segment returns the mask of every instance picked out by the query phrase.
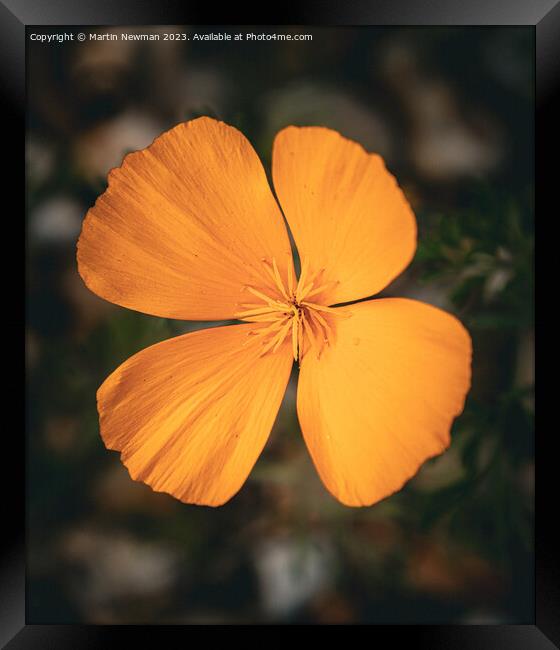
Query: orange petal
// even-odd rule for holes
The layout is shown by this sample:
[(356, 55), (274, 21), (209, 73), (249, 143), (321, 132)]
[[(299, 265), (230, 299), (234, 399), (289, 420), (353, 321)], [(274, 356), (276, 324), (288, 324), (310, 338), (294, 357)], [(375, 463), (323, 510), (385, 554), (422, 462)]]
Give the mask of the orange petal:
[(121, 167), (110, 171), (108, 188), (87, 214), (78, 244), (78, 267), (85, 284), (96, 294), (119, 305), (157, 316), (182, 319), (205, 320), (232, 318), (239, 309), (238, 303), (246, 301), (246, 295), (240, 295), (246, 284), (274, 291), (275, 284), (263, 264), (264, 257), (270, 266), (274, 258), (286, 283), (292, 259), (290, 245), (284, 221), (269, 186), (260, 160), (248, 141), (237, 129), (215, 120), (203, 117), (177, 126), (160, 136), (148, 148), (126, 156)]
[(377, 293), (404, 270), (414, 256), (416, 245), (416, 223), (412, 210), (394, 178), (386, 169), (381, 156), (369, 154), (358, 144), (329, 129), (321, 127), (290, 127), (278, 133), (274, 142), (272, 167), (275, 190), (294, 237), (301, 259), (307, 260), (311, 276), (323, 271), (321, 283), (334, 283), (317, 301), (330, 305), (360, 299)]
[(330, 492), (343, 503), (351, 506), (370, 505), (400, 489), (417, 471), (425, 460), (444, 451), (449, 446), (451, 421), (462, 411), (465, 397), (470, 385), (471, 341), (468, 333), (456, 318), (436, 308), (409, 299), (380, 299), (356, 304), (348, 308), (352, 317), (336, 320), (335, 342), (324, 349), (319, 360), (313, 353), (305, 355), (301, 364), (297, 405), (299, 419), (305, 440), (321, 478)]
[(126, 361), (106, 379), (97, 394), (102, 438), (108, 448), (121, 451), (121, 458), (133, 479), (145, 482), (155, 490), (169, 493), (184, 502), (215, 506), (223, 504), (241, 488), (265, 444), (278, 411), (290, 374), (292, 360), (290, 346), (286, 342), (276, 353), (259, 356), (262, 337), (247, 335), (260, 325), (243, 324), (206, 329), (167, 340), (141, 351)]

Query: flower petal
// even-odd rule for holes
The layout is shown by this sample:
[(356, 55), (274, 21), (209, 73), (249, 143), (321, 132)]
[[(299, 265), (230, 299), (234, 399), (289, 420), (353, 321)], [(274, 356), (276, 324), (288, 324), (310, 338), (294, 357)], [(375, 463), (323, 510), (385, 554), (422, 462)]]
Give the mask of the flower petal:
[(263, 338), (247, 334), (259, 329), (260, 325), (242, 324), (202, 330), (167, 340), (141, 351), (126, 361), (108, 377), (98, 391), (98, 405), (102, 438), (109, 449), (118, 450), (133, 479), (145, 482), (155, 490), (169, 493), (184, 502), (216, 506), (224, 503), (240, 489), (263, 448), (275, 419), (289, 379), (292, 362), (290, 346), (286, 342), (276, 353), (259, 356)]
[(110, 171), (108, 188), (87, 214), (78, 245), (78, 269), (85, 283), (94, 293), (116, 304), (156, 316), (192, 320), (232, 319), (246, 296), (240, 294), (246, 285), (274, 290), (274, 281), (264, 267), (263, 258), (270, 264), (275, 258), (285, 283), (292, 258), (288, 235), (281, 213), (269, 187), (261, 162), (247, 139), (236, 129), (221, 122), (206, 117), (180, 124), (156, 139), (149, 148), (127, 155), (121, 167)]
[(302, 360), (298, 390), (298, 415), (305, 440), (321, 478), (330, 492), (343, 503), (351, 506), (370, 505), (400, 489), (417, 471), (425, 460), (444, 451), (450, 445), (450, 429), (453, 418), (462, 412), (465, 397), (470, 385), (471, 341), (468, 333), (456, 318), (434, 307), (409, 299), (378, 299), (346, 307), (352, 316), (336, 320), (335, 342), (325, 349), (319, 359), (314, 354), (306, 354)]
[(296, 243), (301, 259), (307, 260), (311, 276), (324, 270), (320, 283), (334, 283), (317, 301), (329, 305), (351, 301), (374, 295), (404, 270), (414, 256), (416, 245), (416, 222), (413, 212), (394, 178), (386, 169), (381, 156), (369, 154), (358, 144), (343, 137), (335, 131), (321, 127), (290, 127), (278, 133), (274, 142), (272, 171), (275, 189)]

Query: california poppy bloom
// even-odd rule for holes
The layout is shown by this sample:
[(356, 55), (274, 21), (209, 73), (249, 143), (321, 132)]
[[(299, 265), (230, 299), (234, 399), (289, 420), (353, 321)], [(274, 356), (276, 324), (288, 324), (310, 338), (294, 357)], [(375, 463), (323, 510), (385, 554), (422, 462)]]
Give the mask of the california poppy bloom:
[[(299, 366), (297, 410), (303, 436), (322, 481), (335, 498), (350, 506), (370, 505), (400, 489), (427, 459), (443, 452), (449, 446), (451, 422), (462, 410), (470, 382), (471, 340), (455, 316), (415, 300), (392, 298), (362, 300), (379, 292), (411, 262), (416, 248), (416, 220), (406, 198), (380, 157), (326, 127), (288, 127), (278, 133), (273, 144), (272, 175), (278, 202), (274, 199), (259, 157), (241, 132), (222, 122), (204, 117), (180, 124), (157, 138), (148, 148), (125, 156), (122, 166), (109, 172), (108, 187), (86, 215), (78, 244), (78, 267), (85, 284), (96, 294), (118, 305), (163, 318), (194, 320), (238, 320), (244, 322), (195, 331), (154, 345), (130, 357), (105, 380), (97, 394), (101, 435), (108, 449), (118, 450), (132, 477), (188, 503), (218, 506), (229, 500), (242, 486), (267, 441), (296, 360)], [(284, 214), (302, 261), (297, 279)]]

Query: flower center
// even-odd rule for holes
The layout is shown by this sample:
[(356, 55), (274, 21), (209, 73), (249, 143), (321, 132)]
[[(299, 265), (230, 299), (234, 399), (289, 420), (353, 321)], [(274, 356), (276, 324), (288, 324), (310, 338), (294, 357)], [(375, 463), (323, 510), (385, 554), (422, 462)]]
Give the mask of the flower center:
[(297, 362), (310, 350), (314, 350), (319, 358), (323, 349), (334, 336), (334, 318), (348, 316), (342, 310), (334, 309), (313, 300), (326, 290), (333, 287), (337, 282), (321, 282), (324, 270), (311, 274), (305, 259), (303, 263), (300, 278), (296, 283), (290, 263), (287, 287), (283, 282), (274, 257), (271, 264), (266, 258), (262, 260), (266, 270), (275, 284), (270, 296), (250, 286), (245, 287), (258, 301), (238, 305), (243, 309), (235, 314), (236, 319), (268, 325), (250, 331), (248, 335), (262, 337), (262, 347), (261, 356), (269, 352), (276, 352), (287, 337), (291, 336), (293, 356)]

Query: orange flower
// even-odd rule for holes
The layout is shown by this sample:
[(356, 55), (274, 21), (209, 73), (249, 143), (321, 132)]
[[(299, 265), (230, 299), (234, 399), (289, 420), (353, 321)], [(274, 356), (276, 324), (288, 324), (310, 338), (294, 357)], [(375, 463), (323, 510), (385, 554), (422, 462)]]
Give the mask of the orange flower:
[(179, 125), (157, 138), (149, 148), (127, 155), (121, 167), (110, 171), (108, 187), (88, 212), (78, 244), (78, 269), (86, 285), (102, 298), (131, 309), (166, 318), (196, 320), (238, 319), (245, 322), (197, 331), (156, 344), (130, 357), (105, 380), (97, 394), (101, 434), (107, 448), (118, 450), (132, 477), (188, 503), (221, 506), (241, 488), (266, 442), (284, 394), (294, 358), (300, 363), (297, 408), (302, 433), (322, 481), (335, 498), (350, 506), (370, 505), (400, 489), (424, 461), (449, 447), (451, 420), (461, 412), (470, 383), (471, 340), (458, 319), (438, 309), (410, 299), (374, 299), (336, 307), (378, 293), (410, 263), (416, 248), (416, 225), (412, 210), (381, 158), (329, 129), (318, 127), (287, 127), (275, 136), (272, 170), (275, 191), (303, 262), (300, 277), (296, 279), (287, 229), (256, 152), (237, 129), (204, 116)]

